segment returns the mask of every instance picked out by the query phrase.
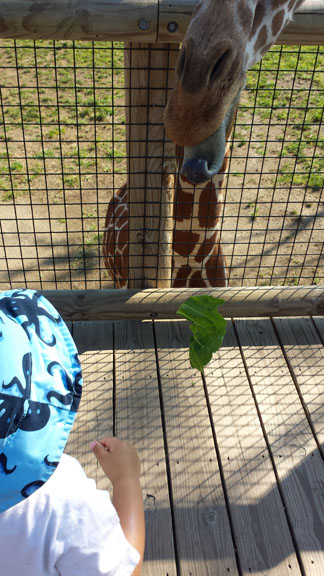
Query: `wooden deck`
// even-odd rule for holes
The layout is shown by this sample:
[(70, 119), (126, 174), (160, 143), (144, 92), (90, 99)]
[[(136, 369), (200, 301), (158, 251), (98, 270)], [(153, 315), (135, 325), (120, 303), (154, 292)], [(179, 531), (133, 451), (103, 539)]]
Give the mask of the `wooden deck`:
[(146, 550), (143, 576), (240, 576), (244, 575), (291, 576), (324, 576), (324, 318), (311, 318), (243, 319), (230, 321), (223, 347), (207, 369), (204, 381), (190, 366), (188, 358), (188, 324), (182, 321), (124, 321), (73, 322), (72, 331), (81, 355), (84, 377), (84, 394), (77, 420), (66, 451), (78, 457), (88, 474), (96, 478), (101, 488), (108, 486), (88, 446), (90, 441), (113, 433), (136, 444), (142, 461), (142, 483), (146, 514)]

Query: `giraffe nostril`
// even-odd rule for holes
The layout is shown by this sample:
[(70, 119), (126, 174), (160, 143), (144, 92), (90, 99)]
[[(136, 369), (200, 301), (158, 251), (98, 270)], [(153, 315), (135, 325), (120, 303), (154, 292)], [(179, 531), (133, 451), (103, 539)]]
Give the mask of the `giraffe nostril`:
[(181, 174), (186, 177), (188, 181), (194, 185), (197, 185), (205, 182), (212, 178), (217, 172), (213, 167), (213, 166), (208, 163), (207, 160), (200, 158), (195, 158), (193, 159), (189, 159), (184, 162), (181, 170)]
[(209, 77), (209, 84), (211, 84), (217, 80), (218, 80), (224, 76), (225, 72), (227, 72), (233, 60), (234, 55), (232, 50), (228, 49), (219, 57), (211, 70)]

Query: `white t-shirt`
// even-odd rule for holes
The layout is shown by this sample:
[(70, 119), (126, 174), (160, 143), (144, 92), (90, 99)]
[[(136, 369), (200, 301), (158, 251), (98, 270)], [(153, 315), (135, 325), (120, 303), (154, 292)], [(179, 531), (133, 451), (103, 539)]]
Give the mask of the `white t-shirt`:
[(122, 530), (117, 513), (111, 502), (108, 492), (96, 489), (95, 481), (88, 478), (77, 460), (67, 455), (63, 454), (59, 464), (52, 476), (43, 486), (28, 498), (6, 511), (0, 514), (0, 576), (80, 576), (130, 576), (139, 562), (140, 555), (127, 541)]

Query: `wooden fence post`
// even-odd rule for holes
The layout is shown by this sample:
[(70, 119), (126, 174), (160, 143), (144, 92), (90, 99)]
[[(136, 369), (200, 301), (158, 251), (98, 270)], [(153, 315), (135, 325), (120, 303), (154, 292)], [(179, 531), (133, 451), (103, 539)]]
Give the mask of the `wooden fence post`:
[(132, 43), (125, 46), (125, 76), (128, 174), (129, 222), (129, 288), (153, 287), (166, 288), (170, 286), (171, 278), (173, 219), (174, 180), (175, 176), (174, 144), (167, 139), (164, 132), (163, 115), (167, 100), (166, 85), (170, 91), (173, 85), (174, 67), (178, 56), (179, 44), (146, 44)]

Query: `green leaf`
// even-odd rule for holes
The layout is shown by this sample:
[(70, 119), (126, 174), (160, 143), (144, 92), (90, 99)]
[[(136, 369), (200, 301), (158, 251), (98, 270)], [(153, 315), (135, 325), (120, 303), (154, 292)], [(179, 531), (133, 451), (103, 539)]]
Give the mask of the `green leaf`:
[(181, 305), (177, 313), (192, 322), (190, 329), (193, 335), (190, 339), (190, 346), (189, 355), (191, 366), (203, 373), (204, 367), (210, 362), (213, 353), (219, 349), (223, 341), (226, 331), (226, 321), (218, 311), (218, 306), (224, 304), (223, 300), (207, 296), (195, 296), (191, 297)]

